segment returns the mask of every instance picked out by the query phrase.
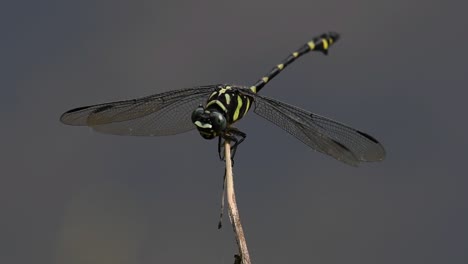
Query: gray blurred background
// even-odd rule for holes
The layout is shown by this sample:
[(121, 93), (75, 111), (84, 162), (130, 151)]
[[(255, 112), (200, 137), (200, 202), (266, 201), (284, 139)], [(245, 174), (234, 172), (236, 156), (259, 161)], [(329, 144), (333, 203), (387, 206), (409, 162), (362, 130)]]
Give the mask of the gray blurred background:
[(380, 140), (387, 149), (387, 160), (354, 168), (313, 151), (282, 130), (251, 113), (237, 125), (249, 135), (237, 152), (235, 181), (239, 207), (253, 263), (468, 263), (467, 120), (468, 18), (462, 1), (401, 0), (389, 1), (331, 1), (9, 1), (1, 3), (0, 80), (0, 177), (0, 263), (77, 263), (232, 263), (236, 247), (232, 230), (225, 217), (225, 229), (217, 230), (224, 163), (218, 160), (215, 140), (206, 142), (196, 131), (171, 137), (143, 138), (102, 135), (88, 129), (65, 126), (57, 121), (62, 112), (78, 106), (138, 97), (170, 90), (206, 84), (229, 83), (250, 85), (295, 49), (314, 36), (328, 30), (339, 31), (343, 36), (326, 57), (316, 53), (307, 55), (282, 73), (263, 90), (263, 94), (335, 119), (367, 132)]

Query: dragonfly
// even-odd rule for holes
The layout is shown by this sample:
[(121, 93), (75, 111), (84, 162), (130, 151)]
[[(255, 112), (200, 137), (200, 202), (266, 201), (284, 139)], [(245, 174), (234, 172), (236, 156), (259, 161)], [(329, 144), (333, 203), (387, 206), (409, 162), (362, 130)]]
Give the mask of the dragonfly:
[(136, 99), (113, 102), (80, 107), (67, 111), (60, 117), (60, 121), (65, 124), (75, 126), (87, 126), (98, 132), (117, 135), (142, 136), (162, 136), (179, 134), (196, 129), (204, 139), (213, 139), (218, 138), (218, 154), (223, 160), (222, 149), (223, 143), (227, 141), (232, 145), (232, 158), (240, 143), (246, 138), (246, 134), (233, 126), (238, 121), (242, 119), (251, 109), (258, 115), (271, 122), (295, 137), (314, 150), (328, 155), (351, 166), (357, 166), (363, 162), (382, 161), (385, 157), (385, 150), (381, 143), (369, 134), (323, 116), (304, 110), (300, 108), (259, 94), (263, 87), (288, 66), (302, 56), (310, 52), (320, 52), (327, 55), (330, 47), (336, 43), (341, 36), (335, 32), (328, 32), (316, 36), (292, 53), (251, 86), (244, 86), (228, 84), (221, 84), (201, 86), (165, 92)]

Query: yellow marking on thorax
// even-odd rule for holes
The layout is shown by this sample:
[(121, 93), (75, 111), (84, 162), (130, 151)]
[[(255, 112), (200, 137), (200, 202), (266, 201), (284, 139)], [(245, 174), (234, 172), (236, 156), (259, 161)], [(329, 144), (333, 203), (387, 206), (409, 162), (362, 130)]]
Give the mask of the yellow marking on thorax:
[(230, 104), (231, 96), (229, 94), (225, 94), (226, 104), (229, 105)]
[(328, 41), (330, 45), (333, 44), (333, 39), (331, 38), (329, 38)]
[(231, 89), (231, 86), (226, 86), (225, 88), (221, 88), (218, 92), (219, 92), (219, 95), (221, 95), (226, 92), (226, 91)]
[(211, 101), (205, 106), (208, 107), (214, 104), (218, 105), (224, 112), (227, 112), (227, 110), (225, 106), (218, 100), (215, 100)]
[(322, 39), (323, 49), (326, 50), (328, 49), (328, 41), (326, 39)]
[(311, 41), (306, 44), (309, 46), (310, 50), (314, 50), (315, 48), (315, 43), (312, 41)]
[(209, 98), (210, 99), (215, 95), (217, 94), (217, 91), (216, 91), (212, 93)]
[(251, 86), (250, 89), (252, 92), (257, 93), (257, 87), (255, 86)]
[(225, 88), (223, 88), (218, 91), (219, 95), (221, 95), (226, 92), (227, 89)]
[(268, 77), (263, 77), (262, 80), (264, 83), (267, 83), (269, 79)]
[(241, 101), (243, 101), (241, 97), (239, 96), (237, 96), (237, 103), (238, 103), (235, 111), (233, 117), (233, 121), (235, 121), (239, 118), (240, 110), (242, 106), (243, 102)]
[(299, 53), (297, 52), (293, 52), (292, 54), (296, 59), (299, 55)]

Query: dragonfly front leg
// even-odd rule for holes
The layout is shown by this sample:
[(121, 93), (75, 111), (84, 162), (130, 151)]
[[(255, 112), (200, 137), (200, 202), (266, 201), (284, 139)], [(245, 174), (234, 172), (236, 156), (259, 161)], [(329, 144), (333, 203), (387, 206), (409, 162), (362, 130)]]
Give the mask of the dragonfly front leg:
[(229, 131), (229, 140), (235, 143), (231, 146), (232, 154), (232, 161), (236, 153), (237, 147), (244, 141), (246, 137), (246, 133), (243, 132), (235, 128), (231, 128)]
[(241, 131), (236, 128), (229, 128), (225, 133), (224, 135), (219, 137), (218, 147), (218, 151), (220, 159), (224, 161), (225, 160), (224, 151), (224, 144), (226, 140), (230, 142), (231, 148), (231, 159), (234, 163), (234, 157), (238, 146), (244, 141), (246, 137), (246, 133), (245, 133)]
[(224, 141), (223, 137), (219, 136), (218, 139), (219, 139), (218, 142), (218, 152), (220, 160), (224, 161)]

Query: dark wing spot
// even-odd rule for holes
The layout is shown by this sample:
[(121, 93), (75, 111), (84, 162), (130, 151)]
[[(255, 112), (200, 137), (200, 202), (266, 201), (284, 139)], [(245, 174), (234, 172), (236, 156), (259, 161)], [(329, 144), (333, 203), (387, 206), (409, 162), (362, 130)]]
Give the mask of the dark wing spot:
[(365, 133), (360, 131), (356, 131), (356, 132), (365, 137), (371, 141), (377, 144), (379, 144), (379, 143), (376, 139), (369, 135)]
[(113, 105), (105, 105), (107, 106), (103, 106), (99, 108), (98, 108), (92, 112), (95, 114), (98, 113), (105, 111), (114, 107)]
[(90, 107), (88, 106), (83, 106), (85, 107), (80, 107), (72, 109), (64, 113), (65, 114), (67, 114), (82, 111), (80, 110), (84, 110)]

